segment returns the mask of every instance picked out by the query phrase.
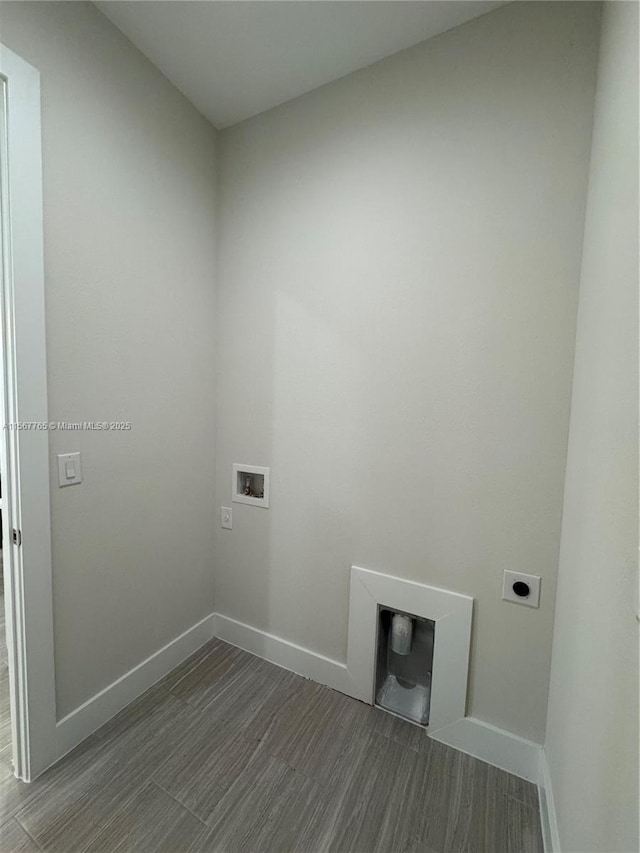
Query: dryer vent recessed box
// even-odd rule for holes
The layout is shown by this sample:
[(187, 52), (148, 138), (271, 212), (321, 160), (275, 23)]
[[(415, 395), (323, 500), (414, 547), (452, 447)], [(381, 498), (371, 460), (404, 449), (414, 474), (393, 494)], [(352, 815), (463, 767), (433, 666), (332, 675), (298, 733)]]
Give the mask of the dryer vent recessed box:
[(238, 463), (234, 463), (232, 477), (232, 501), (265, 508), (269, 508), (269, 480), (270, 468)]

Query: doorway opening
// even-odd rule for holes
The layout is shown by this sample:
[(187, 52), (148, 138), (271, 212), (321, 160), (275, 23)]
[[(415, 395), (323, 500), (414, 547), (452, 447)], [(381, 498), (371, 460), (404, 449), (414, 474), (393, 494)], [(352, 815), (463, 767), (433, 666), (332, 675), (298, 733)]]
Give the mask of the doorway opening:
[[(10, 684), (13, 674), (13, 660), (11, 660), (11, 674), (7, 642), (7, 626), (6, 611), (11, 609), (11, 597), (5, 601), (5, 561), (3, 529), (5, 525), (7, 513), (4, 507), (3, 494), (6, 490), (7, 479), (6, 459), (8, 454), (5, 452), (0, 455), (0, 707), (0, 768), (13, 768), (15, 764), (14, 755), (14, 733), (12, 729), (12, 694)], [(6, 282), (10, 273), (8, 269), (11, 257), (10, 234), (6, 235), (6, 222), (9, 217), (8, 176), (7, 102), (6, 81), (0, 79), (0, 217), (2, 223), (2, 251), (0, 255), (0, 282), (1, 292), (4, 297)], [(5, 332), (6, 327), (4, 313), (5, 301), (3, 297), (0, 301), (0, 333), (3, 345), (0, 349), (0, 399), (4, 401), (6, 397), (4, 346)], [(11, 556), (7, 555), (7, 569), (9, 570)], [(7, 422), (3, 419), (3, 431)], [(13, 621), (10, 611), (9, 622)]]
[(0, 608), (0, 770), (10, 768), (18, 778), (30, 782), (60, 756), (56, 723), (51, 564), (48, 431), (44, 299), (40, 101), (40, 77), (38, 71), (0, 43), (0, 510), (2, 535), (0, 580), (4, 607)]

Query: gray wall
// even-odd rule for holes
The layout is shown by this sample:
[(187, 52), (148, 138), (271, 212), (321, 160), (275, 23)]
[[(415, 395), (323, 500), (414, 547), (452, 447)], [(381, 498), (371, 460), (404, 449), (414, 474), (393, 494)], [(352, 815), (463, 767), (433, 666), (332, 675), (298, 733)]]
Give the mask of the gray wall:
[(581, 281), (560, 562), (555, 620), (546, 747), (563, 851), (638, 851), (638, 624), (635, 616), (638, 606), (638, 158), (638, 3), (605, 3)]
[[(53, 421), (124, 420), (134, 424), (131, 433), (60, 433), (50, 434), (55, 644), (58, 714), (64, 715), (213, 610), (213, 572), (214, 262), (215, 132), (185, 99), (90, 3), (3, 3), (0, 8), (0, 39), (41, 71), (42, 97), (45, 250), (49, 413)], [(59, 490), (54, 479), (56, 453), (82, 450), (84, 484)]]
[[(220, 203), (225, 213), (219, 231), (217, 505), (229, 503), (232, 461), (272, 466), (270, 511), (234, 504), (234, 531), (216, 530), (216, 610), (332, 658), (345, 659), (349, 568), (353, 563), (475, 596), (469, 711), (479, 718), (541, 743), (544, 734), (570, 398), (575, 321), (592, 118), (600, 8), (596, 3), (514, 3), (220, 134)], [(506, 568), (543, 575), (541, 609), (533, 610), (500, 601), (502, 573)]]

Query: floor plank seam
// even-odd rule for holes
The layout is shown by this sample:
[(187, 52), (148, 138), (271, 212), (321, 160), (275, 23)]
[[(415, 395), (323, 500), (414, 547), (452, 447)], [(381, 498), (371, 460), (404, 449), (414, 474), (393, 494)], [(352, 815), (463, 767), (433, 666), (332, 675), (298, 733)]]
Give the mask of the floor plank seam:
[[(189, 705), (189, 707), (193, 708), (201, 713), (208, 709), (213, 704), (217, 701), (231, 689), (242, 673), (238, 673), (237, 677), (231, 680), (231, 682), (212, 698), (210, 702), (201, 707), (192, 702), (187, 699), (183, 699), (180, 695), (173, 692), (173, 690), (170, 690), (171, 695), (179, 699)], [(178, 686), (175, 684), (174, 689)]]
[(36, 847), (36, 848), (44, 853), (44, 849), (31, 834), (21, 822), (15, 815), (12, 819), (16, 821), (16, 822), (33, 843)]
[(149, 782), (174, 801), (178, 806), (186, 811), (200, 823), (204, 829), (208, 829), (209, 825), (199, 817), (187, 806), (181, 802), (172, 794), (168, 791), (158, 782), (152, 778)]
[(520, 797), (508, 793), (505, 795), (507, 799), (518, 803), (524, 806), (533, 811), (538, 812), (539, 810), (539, 805), (536, 805)]
[[(49, 853), (112, 848), (144, 851), (159, 850), (171, 837), (172, 853), (189, 849), (285, 853), (439, 853), (472, 850), (476, 853), (542, 853), (538, 804), (530, 784), (431, 739), (422, 731), (375, 708), (299, 676), (284, 677), (261, 658), (240, 651), (231, 653), (220, 640), (176, 667), (177, 676), (153, 686), (112, 720), (94, 748), (81, 748), (29, 792), (14, 778), (5, 780), (7, 810), (4, 815), (7, 837), (17, 838), (22, 829), (22, 846)], [(23, 814), (40, 843), (17, 816)]]
[(200, 824), (202, 824), (203, 828), (209, 829), (210, 825), (196, 814), (176, 796), (168, 791), (162, 784), (152, 777), (150, 781), (154, 785), (165, 794), (171, 798), (175, 803), (189, 813), (193, 817), (198, 820)]

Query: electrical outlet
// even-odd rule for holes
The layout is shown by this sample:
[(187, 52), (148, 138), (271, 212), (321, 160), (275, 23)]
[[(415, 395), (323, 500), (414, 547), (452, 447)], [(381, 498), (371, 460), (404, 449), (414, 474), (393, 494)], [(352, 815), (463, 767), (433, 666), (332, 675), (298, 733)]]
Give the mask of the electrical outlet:
[(541, 580), (540, 576), (529, 575), (511, 571), (504, 571), (502, 596), (503, 600), (509, 601), (530, 607), (539, 608), (540, 588)]
[(232, 509), (229, 507), (221, 507), (221, 527), (227, 529), (232, 530)]

